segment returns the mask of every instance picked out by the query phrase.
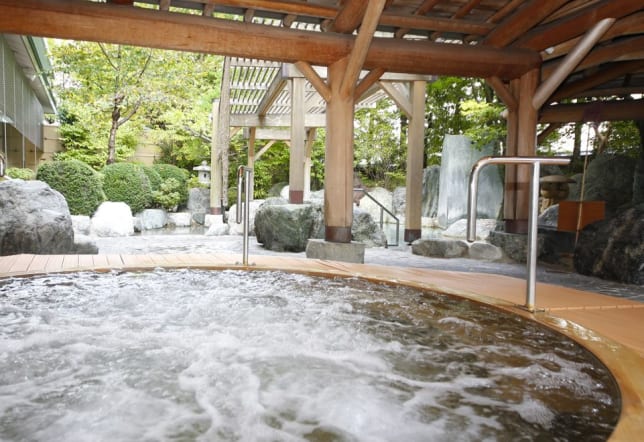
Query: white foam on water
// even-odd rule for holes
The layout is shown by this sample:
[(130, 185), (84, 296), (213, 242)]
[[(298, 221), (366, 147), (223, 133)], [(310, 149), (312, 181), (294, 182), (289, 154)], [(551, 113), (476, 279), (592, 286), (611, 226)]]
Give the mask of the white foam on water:
[[(558, 353), (518, 346), (523, 334), (505, 344), (500, 342), (510, 331), (489, 331), (481, 324), (500, 320), (474, 316), (462, 304), (408, 290), (349, 280), (329, 280), (272, 272), (157, 271), (145, 274), (87, 274), (52, 276), (7, 282), (0, 286), (0, 438), (11, 440), (58, 441), (223, 440), (261, 441), (320, 440), (406, 441), (493, 440), (501, 437), (547, 437), (557, 414), (542, 393), (557, 390), (579, 394), (582, 401), (597, 400), (597, 409), (612, 402), (606, 388), (590, 373), (596, 370), (590, 363)], [(532, 433), (515, 433), (506, 423), (521, 418)]]

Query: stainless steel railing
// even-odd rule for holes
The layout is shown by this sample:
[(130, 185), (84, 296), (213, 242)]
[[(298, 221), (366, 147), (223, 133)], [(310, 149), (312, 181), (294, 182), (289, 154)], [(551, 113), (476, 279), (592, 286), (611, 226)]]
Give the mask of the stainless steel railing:
[[(251, 191), (250, 186), (253, 169), (245, 166), (238, 167), (237, 199), (236, 222), (239, 224), (243, 222), (243, 260), (242, 262), (244, 266), (248, 265), (249, 232), (249, 204)], [(244, 196), (244, 200), (242, 205), (242, 192)]]
[(559, 165), (565, 165), (570, 163), (570, 158), (540, 157), (483, 157), (474, 164), (470, 175), (468, 193), (467, 214), (467, 242), (473, 242), (476, 238), (476, 220), (478, 188), (478, 177), (481, 169), (485, 166), (492, 164), (514, 165), (519, 164), (532, 164), (532, 173), (529, 202), (528, 234), (527, 279), (525, 308), (531, 312), (535, 310), (537, 253), (537, 228), (538, 214), (540, 164)]
[(375, 203), (380, 207), (380, 229), (383, 230), (384, 218), (384, 211), (395, 220), (396, 224), (396, 240), (395, 244), (386, 244), (389, 246), (397, 247), (399, 243), (399, 239), (400, 223), (399, 218), (395, 214), (385, 207), (382, 203), (377, 200), (368, 192), (363, 188), (353, 188), (354, 192), (361, 192)]

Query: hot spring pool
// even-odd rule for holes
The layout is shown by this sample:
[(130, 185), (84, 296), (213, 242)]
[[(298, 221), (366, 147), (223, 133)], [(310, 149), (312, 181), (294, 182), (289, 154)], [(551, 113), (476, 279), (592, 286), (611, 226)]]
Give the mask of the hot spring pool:
[(619, 416), (619, 393), (610, 373), (588, 352), (570, 340), (532, 322), (466, 301), (406, 288), (386, 286), (360, 280), (330, 279), (277, 272), (159, 270), (145, 273), (86, 273), (0, 280), (0, 439), (38, 441), (229, 441), (363, 441), (604, 440), (609, 436)]

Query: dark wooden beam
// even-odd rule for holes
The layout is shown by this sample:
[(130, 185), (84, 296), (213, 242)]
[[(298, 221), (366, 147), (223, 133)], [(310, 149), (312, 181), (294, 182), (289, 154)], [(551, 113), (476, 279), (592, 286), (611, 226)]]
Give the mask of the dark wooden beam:
[(554, 11), (556, 11), (561, 5), (566, 3), (566, 0), (552, 0), (548, 1), (538, 0), (532, 0), (502, 21), (483, 41), (484, 44), (496, 47), (500, 47), (507, 46), (519, 37), (525, 32), (539, 23)]
[(342, 5), (335, 19), (331, 22), (326, 31), (331, 32), (335, 32), (349, 34), (353, 33), (361, 24), (365, 14), (368, 4), (368, 0), (345, 0)]
[(560, 123), (581, 122), (593, 120), (599, 115), (599, 121), (616, 121), (639, 120), (644, 118), (644, 100), (628, 100), (596, 102), (579, 104), (563, 104), (553, 105), (542, 108), (539, 118), (539, 123)]
[[(292, 63), (303, 60), (313, 65), (329, 66), (349, 54), (355, 40), (353, 36), (334, 33), (320, 33), (185, 14), (91, 2), (70, 2), (62, 0), (24, 0), (20, 2), (0, 0), (0, 32), (39, 36), (103, 42), (261, 59)], [(488, 77), (496, 76), (502, 79), (516, 78), (540, 65), (541, 60), (537, 52), (519, 49), (500, 49), (478, 46), (374, 38), (366, 56), (364, 68), (368, 70), (382, 68), (391, 72)]]
[[(574, 82), (569, 83), (562, 85), (550, 99), (550, 101), (559, 101), (564, 98), (574, 97), (586, 91), (590, 90), (610, 81), (630, 73), (638, 72), (644, 69), (644, 60), (637, 60), (639, 61), (621, 62), (615, 63), (605, 68)], [(644, 88), (641, 92), (644, 92)]]
[[(535, 28), (526, 33), (515, 41), (513, 45), (520, 47), (541, 51), (584, 34), (599, 21), (605, 18), (621, 18), (638, 11), (642, 8), (642, 0), (603, 0), (599, 4), (594, 3), (572, 15)], [(539, 2), (546, 4), (550, 2)]]

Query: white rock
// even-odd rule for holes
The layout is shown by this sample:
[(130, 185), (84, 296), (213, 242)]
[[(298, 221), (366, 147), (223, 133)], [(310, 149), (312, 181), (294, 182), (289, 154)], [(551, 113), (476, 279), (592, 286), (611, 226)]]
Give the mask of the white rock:
[(125, 202), (110, 202), (108, 201), (101, 204), (91, 220), (91, 234), (102, 237), (128, 236), (134, 234), (134, 223), (130, 207)]

